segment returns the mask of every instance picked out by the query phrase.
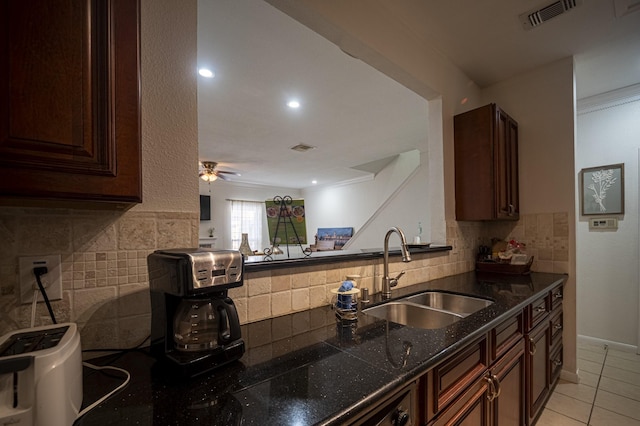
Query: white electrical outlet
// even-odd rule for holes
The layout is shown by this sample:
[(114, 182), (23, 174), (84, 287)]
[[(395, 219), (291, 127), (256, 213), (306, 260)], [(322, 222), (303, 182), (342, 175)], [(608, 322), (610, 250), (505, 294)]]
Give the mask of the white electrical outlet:
[[(37, 267), (47, 267), (48, 272), (40, 277), (42, 284), (46, 291), (49, 300), (62, 300), (61, 255), (48, 255), (46, 256), (32, 256), (19, 258), (19, 263), (20, 301), (24, 304), (33, 302), (34, 289), (38, 288), (35, 276), (33, 270)], [(38, 302), (44, 302), (42, 294), (38, 290)]]

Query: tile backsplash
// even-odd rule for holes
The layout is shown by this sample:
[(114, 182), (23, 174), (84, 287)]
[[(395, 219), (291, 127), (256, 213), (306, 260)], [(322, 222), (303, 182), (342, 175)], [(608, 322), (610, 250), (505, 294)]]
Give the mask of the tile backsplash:
[[(31, 306), (18, 304), (18, 257), (24, 256), (60, 254), (62, 261), (63, 300), (51, 302), (58, 322), (71, 321), (79, 324), (84, 349), (133, 347), (147, 337), (150, 329), (150, 308), (146, 256), (156, 249), (194, 246), (198, 244), (198, 213), (164, 212), (114, 212), (0, 207), (0, 285), (0, 335), (15, 329), (31, 326)], [(532, 269), (538, 272), (568, 272), (569, 240), (568, 213), (523, 215), (519, 222), (500, 223), (447, 221), (447, 243), (453, 250), (446, 252), (414, 255), (411, 263), (402, 263), (398, 257), (391, 257), (390, 273), (395, 275), (402, 270), (407, 271), (400, 281), (401, 287), (473, 270), (477, 248), (481, 244), (488, 244), (492, 237), (521, 240), (535, 259)], [(244, 287), (230, 290), (230, 295), (236, 303), (242, 324), (277, 317), (330, 303), (333, 289), (348, 275), (361, 275), (359, 287), (368, 287), (371, 293), (381, 291), (382, 259), (375, 259), (247, 273)], [(40, 303), (37, 310), (36, 325), (51, 323), (46, 308)]]

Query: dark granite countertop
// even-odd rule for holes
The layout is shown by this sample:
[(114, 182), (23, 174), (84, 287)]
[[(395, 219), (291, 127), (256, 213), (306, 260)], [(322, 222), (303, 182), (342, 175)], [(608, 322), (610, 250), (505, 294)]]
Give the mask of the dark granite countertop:
[[(454, 352), (526, 305), (533, 298), (565, 280), (567, 275), (538, 273), (522, 276), (478, 274), (470, 272), (392, 291), (394, 298), (421, 291), (435, 289), (480, 296), (494, 299), (495, 303), (447, 327), (434, 330), (417, 329), (388, 322), (360, 313), (355, 328), (337, 321), (331, 307), (323, 307), (241, 326), (247, 349), (242, 359), (209, 374), (182, 381), (174, 381), (160, 371), (157, 363), (144, 349), (92, 360), (96, 365), (111, 364), (128, 370), (132, 377), (128, 386), (77, 421), (78, 426), (123, 424), (150, 425), (289, 425), (342, 424), (376, 402), (388, 393), (415, 379)], [(84, 405), (89, 404), (121, 382), (116, 376), (85, 370)], [(401, 360), (406, 342), (413, 346), (404, 366)], [(379, 295), (375, 295), (370, 305), (380, 304)]]

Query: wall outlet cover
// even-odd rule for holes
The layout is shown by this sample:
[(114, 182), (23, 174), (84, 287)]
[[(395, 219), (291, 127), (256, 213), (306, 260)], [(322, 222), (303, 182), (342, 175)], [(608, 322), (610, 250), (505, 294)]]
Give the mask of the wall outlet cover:
[[(47, 274), (41, 275), (41, 281), (50, 301), (62, 299), (61, 260), (61, 255), (48, 255), (44, 256), (37, 256), (19, 257), (19, 267), (20, 301), (24, 304), (33, 302), (34, 289), (38, 287), (33, 270), (36, 267), (46, 266), (48, 270)], [(38, 290), (38, 302), (45, 302), (42, 294)]]

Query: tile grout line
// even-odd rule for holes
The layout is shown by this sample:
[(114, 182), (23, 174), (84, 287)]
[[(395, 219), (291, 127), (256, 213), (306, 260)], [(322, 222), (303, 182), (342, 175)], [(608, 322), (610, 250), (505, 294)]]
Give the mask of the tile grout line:
[(601, 369), (596, 386), (596, 388), (591, 406), (590, 413), (587, 421), (587, 425), (591, 424), (590, 423), (594, 408), (600, 383), (602, 376), (608, 353), (608, 346), (606, 343), (604, 346), (605, 353)]

